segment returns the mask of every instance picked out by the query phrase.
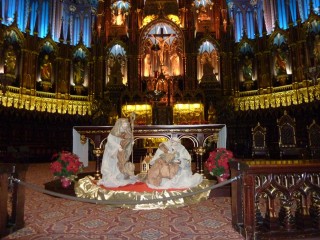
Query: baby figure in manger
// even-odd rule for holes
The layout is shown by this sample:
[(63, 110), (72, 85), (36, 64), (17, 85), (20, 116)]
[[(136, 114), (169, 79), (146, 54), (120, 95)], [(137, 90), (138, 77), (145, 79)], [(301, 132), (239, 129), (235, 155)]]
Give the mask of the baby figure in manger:
[(119, 118), (116, 122), (109, 135), (108, 136), (103, 156), (101, 169), (102, 179), (97, 183), (106, 187), (118, 187), (123, 186), (137, 182), (137, 178), (134, 174), (135, 166), (129, 159), (132, 152), (133, 137), (131, 127), (129, 122), (127, 118)]
[(194, 187), (200, 184), (203, 179), (202, 175), (197, 173), (193, 174), (191, 168), (191, 157), (189, 153), (185, 147), (181, 143), (180, 139), (174, 137), (168, 141), (160, 144), (154, 156), (150, 162), (151, 168), (149, 169), (146, 181), (147, 185), (151, 188), (158, 189), (181, 189)]

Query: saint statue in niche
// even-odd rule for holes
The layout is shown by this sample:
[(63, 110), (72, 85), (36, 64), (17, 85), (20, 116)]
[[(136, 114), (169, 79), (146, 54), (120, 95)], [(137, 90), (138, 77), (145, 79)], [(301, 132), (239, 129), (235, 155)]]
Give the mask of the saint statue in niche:
[(52, 65), (49, 59), (49, 56), (46, 54), (44, 57), (44, 58), (40, 67), (40, 72), (42, 82), (43, 81), (51, 82)]
[(74, 84), (78, 86), (83, 84), (84, 82), (84, 67), (82, 62), (80, 61), (76, 61), (74, 65), (74, 71), (73, 80)]
[(111, 84), (122, 84), (123, 75), (122, 72), (121, 68), (122, 68), (121, 64), (119, 59), (114, 59), (110, 67), (110, 73), (109, 75), (110, 81), (108, 81), (113, 83)]
[(208, 16), (206, 8), (202, 6), (199, 11), (198, 20), (201, 21), (209, 21), (212, 19)]
[(66, 80), (65, 79), (61, 79), (59, 82), (59, 92), (63, 94), (67, 93), (68, 91), (68, 84)]
[(316, 35), (314, 43), (314, 47), (313, 51), (315, 58), (315, 64), (318, 65), (320, 64), (320, 36), (318, 35)]
[(214, 71), (213, 62), (212, 64), (212, 59), (208, 53), (207, 52), (203, 54), (202, 55), (200, 61), (201, 64), (203, 69), (203, 75), (201, 79), (203, 81), (217, 81)]
[(251, 81), (252, 79), (252, 61), (250, 57), (246, 56), (245, 57), (242, 69), (243, 73), (243, 77), (245, 81)]
[(123, 14), (121, 8), (119, 8), (117, 12), (117, 14), (113, 13), (112, 20), (112, 24), (115, 25), (120, 26), (124, 24), (125, 18), (125, 14)]
[(159, 91), (163, 92), (167, 92), (168, 86), (167, 81), (164, 79), (160, 79), (158, 80), (157, 80), (155, 88), (155, 90), (161, 92)]
[(214, 69), (212, 65), (212, 61), (209, 55), (207, 54), (203, 54), (201, 58), (201, 63), (203, 66), (203, 75), (211, 75), (213, 73), (213, 69)]
[(16, 62), (17, 58), (12, 45), (10, 45), (5, 53), (5, 57), (4, 72), (6, 74), (15, 75), (16, 66)]
[(170, 59), (171, 63), (172, 75), (174, 76), (178, 76), (180, 73), (180, 60), (178, 55), (175, 51), (171, 56)]
[(151, 73), (151, 57), (149, 53), (147, 54), (146, 55), (144, 61), (144, 76), (150, 77)]
[(210, 103), (208, 110), (208, 122), (212, 124), (218, 123), (217, 122), (217, 115), (216, 110), (212, 103)]
[(287, 56), (286, 55), (279, 47), (276, 51), (275, 56), (275, 67), (276, 75), (278, 76), (282, 75), (286, 75), (286, 74)]

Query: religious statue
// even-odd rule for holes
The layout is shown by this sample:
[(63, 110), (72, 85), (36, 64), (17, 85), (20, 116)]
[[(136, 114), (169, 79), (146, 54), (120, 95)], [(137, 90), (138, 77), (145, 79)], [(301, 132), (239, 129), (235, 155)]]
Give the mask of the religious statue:
[(276, 75), (278, 76), (282, 75), (286, 75), (286, 70), (287, 58), (284, 52), (279, 48), (276, 50), (275, 57), (275, 67)]
[(206, 8), (202, 6), (199, 11), (198, 18), (199, 21), (209, 21), (211, 20), (210, 16), (208, 16)]
[(203, 55), (201, 58), (201, 63), (203, 66), (203, 75), (211, 75), (213, 72), (212, 60), (211, 59), (208, 55), (204, 54)]
[(217, 115), (216, 110), (212, 103), (210, 103), (208, 110), (208, 122), (212, 124), (216, 124), (217, 122)]
[(125, 14), (123, 14), (121, 8), (118, 8), (117, 14), (115, 14), (113, 13), (112, 21), (113, 25), (115, 25), (120, 26), (124, 24), (125, 18)]
[(59, 82), (59, 86), (58, 91), (63, 94), (67, 93), (68, 91), (68, 84), (66, 80), (65, 79), (61, 79)]
[(178, 76), (180, 73), (180, 60), (178, 55), (176, 52), (172, 54), (170, 58), (171, 62), (172, 75), (174, 76)]
[(102, 175), (102, 179), (97, 183), (106, 187), (115, 187), (124, 186), (128, 184), (133, 184), (137, 181), (137, 177), (134, 175), (134, 171), (135, 167), (133, 163), (129, 161), (130, 155), (132, 154), (133, 138), (132, 130), (129, 122), (127, 118), (119, 118), (116, 122), (110, 133), (107, 138), (107, 142), (105, 146), (102, 162), (101, 171)]
[(181, 139), (174, 137), (173, 138), (164, 143), (160, 143), (159, 147), (150, 162), (151, 167), (148, 172), (146, 183), (150, 188), (161, 189), (166, 189), (173, 188), (177, 189), (194, 187), (201, 183), (203, 179), (202, 175), (198, 174), (199, 173), (192, 174), (191, 165), (191, 157), (189, 153), (185, 147), (181, 143)]
[(115, 84), (122, 84), (123, 75), (122, 72), (121, 68), (122, 68), (121, 64), (120, 59), (114, 59), (110, 64), (109, 81), (110, 83)]
[(149, 53), (147, 54), (146, 55), (144, 61), (144, 76), (150, 77), (151, 73), (151, 57)]
[(315, 58), (315, 64), (320, 65), (320, 36), (318, 35), (316, 35), (314, 43), (314, 47), (313, 51)]
[(51, 82), (52, 65), (49, 59), (49, 56), (47, 55), (45, 55), (42, 63), (40, 67), (40, 72), (41, 80), (44, 81)]
[(170, 39), (173, 35), (172, 33), (170, 36), (165, 39), (161, 36), (158, 36), (152, 35), (157, 41), (157, 43), (159, 47), (158, 54), (160, 61), (160, 65), (164, 65), (164, 57), (165, 47), (165, 43), (170, 40)]
[[(298, 67), (296, 71), (297, 78), (296, 78), (298, 82), (300, 82), (305, 79), (304, 72), (304, 67), (305, 66), (302, 65), (298, 66)], [(320, 62), (319, 63), (320, 65)]]
[(16, 62), (17, 58), (16, 53), (15, 53), (12, 45), (10, 45), (5, 53), (4, 66), (4, 73), (6, 74), (15, 75), (16, 66)]
[(212, 62), (212, 58), (206, 53), (201, 56), (200, 62), (202, 65), (203, 71), (203, 75), (201, 79), (203, 81), (217, 81), (216, 76), (214, 72), (214, 68)]
[(243, 77), (245, 81), (252, 81), (252, 60), (247, 56), (245, 56), (245, 57), (242, 69), (243, 75)]
[(83, 63), (80, 61), (76, 61), (74, 65), (74, 68), (73, 81), (76, 86), (79, 86), (83, 84), (84, 82), (84, 70)]

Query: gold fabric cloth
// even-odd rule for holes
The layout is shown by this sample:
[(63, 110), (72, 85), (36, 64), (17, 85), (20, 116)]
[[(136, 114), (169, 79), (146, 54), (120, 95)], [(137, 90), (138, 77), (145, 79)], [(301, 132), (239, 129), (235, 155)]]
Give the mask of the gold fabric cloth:
[[(112, 204), (112, 206), (128, 208), (139, 210), (155, 209), (176, 208), (200, 202), (200, 201), (208, 199), (210, 191), (201, 192), (193, 195), (167, 200), (162, 201), (161, 199), (168, 197), (175, 197), (185, 193), (192, 193), (206, 188), (213, 184), (213, 182), (206, 179), (200, 184), (197, 187), (179, 190), (160, 190), (138, 192), (136, 191), (123, 191), (109, 190), (103, 187), (96, 184), (92, 176), (86, 176), (78, 181), (75, 185), (75, 192), (78, 197), (90, 199), (101, 200), (106, 200), (119, 202), (119, 204)], [(128, 204), (129, 200), (138, 202), (145, 200), (160, 200), (151, 203), (133, 204)]]

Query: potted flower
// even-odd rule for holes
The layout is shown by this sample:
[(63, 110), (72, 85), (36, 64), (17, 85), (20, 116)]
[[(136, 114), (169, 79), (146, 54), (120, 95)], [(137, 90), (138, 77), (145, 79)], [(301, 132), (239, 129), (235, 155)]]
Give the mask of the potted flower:
[(58, 153), (57, 153), (52, 156), (52, 161), (53, 161), (50, 165), (50, 169), (54, 176), (57, 177), (61, 179), (62, 186), (66, 188), (66, 187), (70, 186), (72, 181), (74, 181), (77, 177), (78, 173), (82, 172), (83, 168), (83, 164), (80, 160), (80, 159), (77, 155), (67, 151), (63, 151)]
[(216, 148), (214, 151), (210, 152), (209, 156), (205, 163), (205, 167), (207, 168), (211, 176), (216, 176), (218, 180), (218, 182), (225, 180), (230, 176), (229, 161), (235, 160), (232, 152), (224, 148)]

